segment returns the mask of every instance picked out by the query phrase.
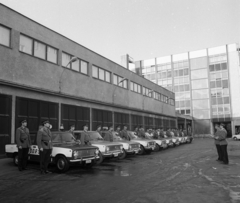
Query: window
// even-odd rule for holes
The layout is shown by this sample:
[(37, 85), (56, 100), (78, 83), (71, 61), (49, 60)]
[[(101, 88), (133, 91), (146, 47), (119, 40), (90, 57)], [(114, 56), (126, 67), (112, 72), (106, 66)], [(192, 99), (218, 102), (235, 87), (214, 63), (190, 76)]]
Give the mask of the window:
[(39, 57), (37, 58), (45, 59), (46, 57), (46, 45), (41, 43), (37, 41), (34, 41), (34, 56)]
[(131, 91), (133, 91), (140, 94), (142, 93), (141, 89), (141, 85), (138, 84), (133, 82), (130, 82), (130, 87)]
[(80, 66), (79, 59), (75, 60), (77, 61), (72, 62), (71, 67), (72, 65), (72, 70), (74, 70), (78, 72), (79, 72), (80, 68)]
[(0, 25), (0, 44), (2, 44), (2, 45), (10, 47), (10, 36), (11, 30), (7, 28)]
[(147, 96), (148, 97), (152, 97), (152, 93), (153, 91), (145, 87), (143, 87), (143, 95)]
[(208, 78), (208, 76), (207, 69), (201, 69), (197, 70), (192, 70), (191, 73), (191, 78), (193, 79)]
[(123, 80), (123, 77), (119, 76), (114, 74), (113, 79), (113, 84), (116, 85), (117, 85), (126, 89), (128, 88), (128, 84), (127, 79)]
[(54, 48), (47, 45), (43, 43), (33, 39), (24, 35), (20, 35), (20, 40), (19, 49), (20, 51), (36, 57), (39, 58), (46, 60), (53, 63), (57, 64), (57, 49)]
[(92, 66), (92, 76), (95, 78), (99, 79), (103, 81), (105, 81), (109, 83), (111, 82), (111, 73), (101, 68), (94, 66)]
[(80, 72), (87, 75), (88, 73), (88, 63), (84, 61), (81, 60), (81, 67), (80, 65), (81, 69)]
[(53, 63), (57, 64), (57, 50), (53, 48), (48, 46), (47, 49), (47, 60)]
[(207, 79), (204, 79), (200, 80), (196, 80), (192, 81), (192, 89), (197, 89), (208, 88), (208, 80)]
[(159, 101), (161, 101), (161, 94), (157, 92), (154, 92), (154, 99), (155, 99)]
[(206, 100), (194, 100), (192, 101), (193, 107), (193, 109), (209, 109), (209, 100), (208, 99)]
[(195, 99), (200, 99), (209, 98), (209, 93), (208, 89), (202, 89), (200, 90), (193, 90), (192, 93), (192, 98)]
[(25, 53), (32, 55), (33, 53), (33, 40), (31, 38), (21, 35), (20, 36), (20, 45), (19, 50)]

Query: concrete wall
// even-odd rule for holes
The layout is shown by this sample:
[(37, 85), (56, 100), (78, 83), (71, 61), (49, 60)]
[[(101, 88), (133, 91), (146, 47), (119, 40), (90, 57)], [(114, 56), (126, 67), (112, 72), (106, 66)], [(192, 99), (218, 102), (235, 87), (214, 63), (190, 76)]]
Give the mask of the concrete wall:
[[(31, 87), (54, 92), (59, 93), (59, 79), (61, 74), (64, 69), (61, 65), (56, 65), (29, 55), (19, 52), (19, 38), (21, 33), (54, 47), (58, 49), (59, 62), (61, 62), (61, 51), (68, 53), (86, 61), (89, 62), (89, 69), (94, 65), (98, 66), (111, 72), (126, 78), (132, 81), (163, 94), (174, 99), (174, 93), (167, 90), (137, 75), (115, 63), (84, 47), (43, 26), (35, 22), (0, 4), (0, 23), (12, 29), (11, 48), (0, 46), (0, 80)], [(113, 91), (116, 95), (114, 104), (119, 105), (123, 107), (132, 108), (140, 110), (144, 109), (155, 114), (163, 114), (175, 117), (175, 107), (155, 100), (152, 98), (145, 98), (143, 102), (143, 95), (133, 92), (93, 78), (79, 73), (66, 69), (64, 72), (62, 80), (62, 94), (71, 95), (77, 97), (97, 101), (111, 105), (113, 102)]]

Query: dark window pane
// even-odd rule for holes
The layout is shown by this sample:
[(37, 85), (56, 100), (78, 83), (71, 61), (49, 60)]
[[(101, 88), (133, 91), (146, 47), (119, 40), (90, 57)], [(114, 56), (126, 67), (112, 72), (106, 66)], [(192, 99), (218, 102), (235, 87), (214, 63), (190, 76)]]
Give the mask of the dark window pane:
[(221, 81), (222, 80), (217, 80), (216, 83), (216, 87), (221, 87), (222, 86)]
[(222, 62), (221, 67), (222, 70), (226, 70), (227, 68), (227, 63), (223, 63)]
[(49, 109), (48, 104), (47, 102), (41, 102), (41, 117), (43, 117), (48, 118), (49, 114), (48, 116), (48, 109), (49, 111), (48, 107)]
[(188, 74), (188, 69), (184, 69), (184, 75), (188, 75), (189, 73)]
[(209, 66), (210, 72), (214, 71), (214, 65), (211, 65)]
[(216, 82), (215, 81), (211, 81), (210, 84), (210, 88), (215, 88), (216, 86)]
[(221, 69), (220, 64), (215, 64), (215, 71), (220, 71)]
[(217, 98), (217, 103), (219, 104), (223, 104), (223, 98)]
[(228, 88), (228, 80), (223, 80), (222, 83), (222, 87), (224, 88)]
[(224, 104), (229, 104), (230, 103), (229, 98), (230, 97), (224, 97)]
[(28, 115), (30, 116), (37, 117), (38, 115), (38, 102), (37, 101), (33, 101), (29, 100)]

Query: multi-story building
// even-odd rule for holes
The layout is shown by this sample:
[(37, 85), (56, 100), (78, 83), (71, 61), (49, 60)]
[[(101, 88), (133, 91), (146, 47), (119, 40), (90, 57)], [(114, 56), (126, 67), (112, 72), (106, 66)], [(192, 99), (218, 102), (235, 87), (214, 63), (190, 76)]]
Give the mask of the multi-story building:
[[(29, 128), (32, 138), (36, 135), (39, 125), (45, 119), (49, 119), (53, 127), (53, 130), (58, 130), (62, 123), (65, 130), (69, 129), (70, 125), (75, 124), (76, 129), (82, 129), (82, 125), (87, 123), (91, 130), (96, 130), (96, 126), (100, 124), (103, 126), (116, 125), (127, 125), (129, 129), (133, 130), (135, 126), (142, 126), (146, 128), (151, 128), (168, 127), (173, 128), (177, 125), (176, 121), (175, 110), (174, 93), (138, 75), (89, 49), (36, 22), (5, 6), (0, 3), (0, 154), (4, 154), (5, 144), (15, 142), (15, 130), (20, 126), (19, 122), (23, 119), (27, 119)], [(153, 99), (152, 95), (156, 95)]]
[(135, 62), (135, 69), (132, 70), (153, 82), (166, 88), (171, 91), (175, 92), (176, 111), (181, 114), (193, 116), (194, 120), (195, 128), (195, 133), (213, 133), (213, 127), (215, 123), (225, 123), (229, 136), (239, 131), (240, 123), (240, 78), (239, 55), (239, 51), (238, 44), (229, 44), (221, 46), (178, 54), (138, 61)]

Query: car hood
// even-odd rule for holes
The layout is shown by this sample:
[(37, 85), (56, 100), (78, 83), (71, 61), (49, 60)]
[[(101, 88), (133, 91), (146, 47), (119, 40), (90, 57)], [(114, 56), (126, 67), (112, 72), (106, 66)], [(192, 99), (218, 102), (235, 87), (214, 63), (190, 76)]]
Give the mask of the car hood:
[(79, 148), (79, 150), (90, 149), (97, 149), (96, 147), (87, 145), (81, 145), (73, 143), (70, 144), (66, 143), (67, 144), (63, 143), (58, 143), (60, 144), (53, 144), (53, 147), (66, 148), (74, 150), (78, 150)]
[(117, 145), (121, 145), (121, 143), (117, 142), (113, 142), (98, 140), (100, 141), (91, 141), (90, 140), (91, 144), (98, 145), (108, 146)]

